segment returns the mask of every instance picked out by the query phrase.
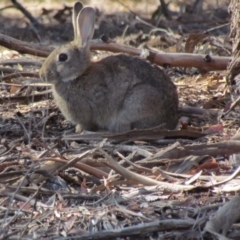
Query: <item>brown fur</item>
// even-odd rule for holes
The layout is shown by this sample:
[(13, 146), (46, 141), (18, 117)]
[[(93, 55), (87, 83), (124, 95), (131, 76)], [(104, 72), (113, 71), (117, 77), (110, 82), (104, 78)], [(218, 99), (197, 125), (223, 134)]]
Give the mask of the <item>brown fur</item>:
[[(94, 22), (94, 10), (89, 7), (83, 9), (78, 15), (77, 19), (73, 19), (74, 25), (78, 27), (79, 31), (74, 30), (75, 34), (79, 33), (79, 36), (75, 36), (74, 41), (55, 50), (46, 60), (41, 68), (40, 75), (44, 80), (53, 84), (53, 92), (54, 98), (63, 115), (74, 123), (81, 125), (83, 129), (90, 130), (104, 129), (116, 132), (121, 132), (136, 128), (144, 128), (153, 127), (165, 123), (167, 128), (174, 128), (178, 119), (177, 108), (178, 110), (178, 97), (176, 87), (160, 68), (153, 66), (147, 62), (138, 58), (121, 54), (107, 57), (95, 63), (90, 61), (89, 41), (93, 33), (93, 29), (89, 31)], [(61, 53), (67, 54), (68, 58), (64, 63), (57, 59)]]

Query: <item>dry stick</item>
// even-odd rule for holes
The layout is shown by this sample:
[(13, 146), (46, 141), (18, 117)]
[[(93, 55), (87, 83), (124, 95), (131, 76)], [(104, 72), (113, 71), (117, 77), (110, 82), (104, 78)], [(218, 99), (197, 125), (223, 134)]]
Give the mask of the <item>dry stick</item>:
[[(20, 84), (12, 83), (0, 82), (0, 85), (9, 86), (13, 86), (20, 87), (24, 86), (39, 87), (48, 87), (51, 85), (47, 83), (42, 83), (40, 79), (36, 79), (40, 81), (39, 82), (33, 83), (25, 83), (28, 82), (28, 79), (26, 82), (18, 83)], [(51, 91), (47, 92), (49, 93), (53, 92)], [(29, 82), (30, 81), (31, 81), (30, 79)], [(46, 92), (45, 93), (46, 95)]]
[[(160, 156), (162, 155), (176, 149), (177, 147), (181, 146), (179, 142), (175, 142), (175, 143), (162, 150), (161, 150), (158, 152), (154, 154), (153, 155), (143, 159), (136, 162), (134, 163), (139, 164), (146, 164), (153, 160), (158, 159), (158, 160), (161, 159), (172, 159), (169, 157), (165, 157), (159, 158), (159, 154)], [(177, 159), (182, 158), (179, 156), (177, 157), (175, 158)]]
[(12, 8), (14, 8), (14, 6), (13, 5), (10, 5), (0, 8), (0, 12), (4, 11), (5, 10)]
[[(12, 218), (9, 222), (8, 220), (8, 225), (9, 225), (15, 220), (18, 215), (19, 217), (19, 214), (25, 207), (28, 203), (33, 206), (33, 205), (40, 206), (44, 206), (46, 205), (41, 205), (41, 203), (39, 204), (37, 200), (35, 198), (39, 192), (39, 191), (42, 187), (44, 183), (45, 182), (41, 183), (37, 190), (28, 198), (25, 197), (19, 194), (17, 194), (13, 197), (16, 199), (19, 199), (20, 201), (24, 201), (24, 204), (23, 204)], [(1, 193), (7, 196), (12, 197), (13, 195), (13, 193), (8, 192), (10, 191), (6, 191)]]
[(113, 193), (111, 190), (110, 192), (100, 199), (99, 200), (92, 203), (86, 203), (88, 202), (84, 203), (88, 206), (93, 206), (100, 203), (105, 200), (108, 196), (112, 195)]
[(227, 178), (219, 182), (214, 183), (210, 183), (206, 185), (210, 187), (220, 185), (225, 183), (231, 180), (238, 175), (240, 171), (240, 167), (238, 167), (234, 172), (234, 173)]
[(47, 46), (41, 46), (37, 44), (33, 44), (19, 40), (16, 39), (0, 33), (0, 45), (1, 45), (7, 48), (18, 51), (18, 52), (23, 53), (31, 54), (37, 56), (43, 57), (47, 57), (49, 54), (49, 53), (54, 49)]
[(20, 71), (18, 72), (9, 74), (2, 77), (0, 77), (0, 81), (2, 81), (14, 78), (23, 77), (34, 77), (39, 78), (39, 73), (31, 72), (26, 72)]
[[(30, 214), (33, 212), (31, 210), (21, 209), (22, 214), (23, 213)], [(19, 208), (17, 207), (13, 208), (15, 207), (11, 208), (12, 209), (10, 210), (15, 212), (19, 210)], [(2, 211), (7, 210), (7, 207), (5, 207), (2, 205), (1, 204), (1, 209)]]
[(115, 205), (116, 203), (117, 207), (112, 207), (112, 208), (109, 212), (109, 213), (114, 212), (121, 212), (125, 215), (129, 215), (144, 219), (150, 221), (148, 220), (152, 220), (151, 219), (143, 215), (141, 212), (137, 213), (133, 211), (132, 211), (120, 206), (119, 205), (115, 199), (114, 199), (115, 201)]
[(135, 145), (136, 146), (122, 145), (116, 145), (118, 146), (110, 145), (109, 143), (109, 147), (111, 147), (115, 148), (119, 151), (133, 152), (134, 151), (139, 155), (141, 156), (148, 157), (152, 156), (153, 154), (145, 149), (139, 147)]
[(230, 110), (228, 110), (224, 113), (223, 113), (222, 117), (225, 117), (226, 116), (232, 111), (239, 105), (240, 105), (240, 97), (238, 97), (231, 105), (229, 109)]
[(33, 141), (32, 142), (36, 144), (37, 146), (39, 145), (43, 148), (44, 148), (49, 152), (52, 154), (53, 154), (57, 157), (61, 159), (62, 159), (66, 160), (67, 159), (62, 156), (56, 151), (53, 149), (59, 144), (54, 144), (53, 146), (49, 147), (48, 147), (46, 143), (42, 142), (36, 138), (35, 138), (31, 140)]
[[(195, 67), (206, 71), (217, 70), (224, 70), (227, 68), (227, 64), (231, 61), (231, 57), (212, 57), (208, 55), (193, 54), (177, 53), (165, 53), (157, 51), (151, 50), (147, 50), (149, 54), (148, 55), (147, 59), (152, 62), (159, 65), (163, 66), (182, 67)], [(40, 46), (36, 44), (32, 44), (22, 41), (13, 38), (6, 35), (0, 33), (0, 45), (1, 45), (7, 48), (15, 50), (22, 53), (26, 53), (38, 56), (47, 57), (54, 48), (47, 46)], [(144, 51), (144, 50), (118, 44), (111, 41), (107, 42), (107, 43), (100, 40), (92, 40), (90, 44), (91, 50), (101, 50), (113, 52), (117, 53), (122, 52), (127, 53), (131, 55), (142, 56)]]
[(119, 133), (115, 134), (111, 133), (96, 133), (84, 135), (82, 134), (77, 134), (64, 136), (63, 135), (62, 140), (101, 140), (106, 138), (109, 140), (117, 141), (118, 142), (125, 141), (146, 140), (157, 140), (162, 139), (166, 137), (177, 137), (179, 138), (184, 137), (188, 137), (194, 139), (206, 136), (206, 134), (204, 133), (194, 131), (184, 130), (178, 131), (180, 130), (165, 130), (161, 129), (158, 127), (153, 127), (155, 128), (143, 129), (137, 129), (131, 130), (127, 132)]
[(223, 236), (226, 236), (233, 223), (235, 223), (240, 217), (240, 196), (236, 195), (228, 202), (224, 204), (224, 206), (219, 209), (210, 219), (207, 223), (204, 229), (204, 232), (209, 232), (219, 237), (218, 239), (229, 239), (227, 238), (220, 238), (219, 234), (217, 234), (221, 231)]
[(55, 171), (63, 171), (68, 168), (72, 166), (82, 159), (82, 158), (86, 156), (90, 153), (92, 153), (92, 150), (88, 150), (83, 153), (77, 156), (70, 160), (68, 160), (68, 162), (64, 165), (62, 166), (58, 169)]
[(205, 115), (209, 115), (218, 116), (218, 114), (220, 111), (221, 110), (213, 109), (205, 109), (197, 107), (193, 107), (185, 105), (186, 106), (181, 106), (178, 108), (180, 112), (191, 114)]
[(160, 4), (163, 15), (169, 20), (173, 19), (172, 18), (169, 10), (167, 5), (164, 0), (160, 0)]
[[(32, 97), (36, 97), (40, 96), (39, 97), (46, 94), (52, 93), (52, 90), (45, 90), (45, 91), (34, 93), (24, 96), (20, 95), (22, 96), (1, 96), (0, 99), (0, 104), (4, 103), (4, 101), (8, 101), (8, 103), (10, 99), (13, 102), (20, 102), (24, 101), (28, 102), (28, 98)], [(8, 131), (10, 130), (12, 129), (8, 129)], [(52, 137), (51, 139), (53, 139)]]
[[(156, 64), (161, 66), (182, 67), (193, 67), (201, 69), (206, 71), (217, 70), (225, 70), (227, 67), (227, 65), (231, 59), (230, 57), (211, 57), (208, 55), (193, 54), (179, 53), (165, 53), (157, 51), (151, 49), (147, 58), (150, 61)], [(102, 50), (114, 52), (124, 52), (133, 55), (141, 56), (143, 54), (143, 50), (134, 48), (129, 46), (125, 46), (115, 43), (109, 42), (111, 43), (104, 43), (100, 40), (96, 41), (96, 40), (91, 42), (91, 50)]]
[(19, 65), (17, 64), (24, 65), (33, 65), (40, 66), (42, 65), (42, 61), (34, 59), (26, 58), (17, 58), (15, 59), (10, 59), (0, 60), (0, 65)]
[(16, 118), (22, 127), (24, 131), (24, 133), (25, 133), (23, 137), (27, 137), (29, 144), (30, 142), (31, 139), (30, 138), (31, 136), (27, 130), (24, 124), (21, 120), (19, 116), (18, 118), (18, 115), (15, 115)]
[(17, 0), (11, 0), (12, 2), (18, 10), (19, 10), (29, 19), (32, 24), (36, 26), (40, 26), (40, 25), (36, 18), (33, 17), (31, 13), (26, 10)]
[(6, 173), (7, 169), (6, 167), (4, 171), (6, 172), (1, 172), (0, 177), (0, 182), (3, 184), (13, 180), (14, 179), (18, 180), (20, 176), (22, 176), (27, 172), (25, 171), (15, 171), (7, 172)]
[[(179, 180), (172, 176), (168, 174), (165, 174), (165, 172), (161, 170), (161, 169), (157, 167), (153, 167), (152, 169), (152, 173), (157, 176), (160, 177), (161, 175), (161, 177), (171, 181), (179, 181)], [(192, 177), (191, 175), (189, 178)]]
[[(26, 180), (29, 173), (33, 170), (34, 166), (34, 163), (28, 170), (21, 181), (17, 182), (17, 187), (14, 193), (11, 194), (9, 202), (9, 206), (8, 206), (7, 210), (4, 215), (2, 225), (1, 223), (0, 229), (3, 229), (3, 224), (6, 228), (6, 220), (9, 214), (10, 208), (12, 207), (13, 203), (13, 201), (19, 190), (24, 184), (24, 183)], [(6, 195), (6, 190), (5, 193)], [(1, 235), (1, 230), (0, 233)]]
[[(192, 175), (188, 174), (184, 174), (174, 173), (166, 171), (163, 170), (158, 167), (154, 167), (153, 170), (157, 169), (157, 171), (165, 177), (166, 175), (171, 177), (184, 179), (188, 179), (192, 177)], [(217, 184), (221, 181), (225, 181), (226, 182), (231, 180), (232, 179), (236, 176), (236, 171), (238, 174), (238, 168), (230, 177), (228, 176), (214, 176), (214, 180), (218, 181), (220, 181), (215, 184)], [(204, 181), (208, 181), (211, 180), (211, 176), (203, 175), (202, 175), (197, 178)]]
[[(89, 239), (111, 239), (122, 238), (132, 236), (136, 238), (136, 236), (142, 236), (153, 233), (154, 232), (164, 231), (183, 230), (189, 229), (190, 230), (195, 222), (191, 220), (173, 219), (169, 219), (165, 220), (159, 220), (148, 223), (143, 223), (136, 225), (119, 229), (110, 230), (86, 233), (80, 236), (74, 236), (74, 239), (88, 240)], [(72, 239), (72, 237), (52, 237), (53, 240), (68, 240)]]
[[(88, 165), (80, 162), (79, 161), (86, 155), (84, 154), (89, 154), (86, 152), (81, 155), (81, 158), (79, 157), (73, 159), (74, 163), (75, 164), (74, 167), (79, 169), (97, 178), (101, 178), (106, 177), (104, 178), (108, 177), (108, 174), (102, 171), (101, 170)], [(68, 160), (47, 157), (43, 159), (40, 160), (44, 161), (53, 161), (57, 163), (66, 164), (68, 163), (66, 163)], [(56, 166), (58, 167), (54, 168), (54, 171), (51, 171), (51, 173), (58, 171), (60, 166)], [(72, 161), (70, 165), (72, 166)], [(38, 161), (40, 161), (39, 160), (35, 160)], [(74, 162), (76, 161), (78, 161), (78, 162)], [(64, 167), (65, 169), (65, 166)]]
[(42, 25), (38, 22), (36, 18), (33, 17), (31, 13), (24, 8), (17, 0), (11, 0), (15, 7), (19, 10), (29, 19), (31, 23), (30, 28), (35, 34), (39, 42), (41, 42), (41, 38), (39, 34), (38, 35), (38, 30), (34, 27), (40, 28)]
[(138, 183), (145, 185), (156, 185), (163, 190), (165, 190), (171, 192), (175, 192), (191, 190), (192, 189), (196, 187), (192, 185), (186, 186), (180, 185), (167, 183), (158, 181), (152, 179), (130, 171), (126, 169), (120, 165), (107, 153), (100, 147), (98, 147), (98, 150), (104, 155), (107, 160), (105, 163), (107, 166), (113, 169), (118, 173), (122, 175), (124, 178), (136, 181)]
[(146, 162), (150, 160), (156, 159), (164, 159), (168, 158), (171, 159), (175, 159), (185, 157), (190, 155), (194, 155), (198, 156), (205, 155), (215, 156), (220, 155), (229, 155), (231, 154), (240, 152), (240, 141), (236, 140), (231, 140), (227, 141), (223, 141), (218, 143), (208, 144), (198, 144), (185, 146), (181, 146), (178, 142), (169, 147), (165, 149), (160, 151), (152, 156), (148, 158), (138, 161), (138, 165), (141, 161), (141, 163)]
[[(127, 158), (125, 158), (122, 154), (117, 151), (116, 150), (116, 154), (120, 157), (131, 166), (136, 169), (136, 170), (145, 172), (152, 173), (152, 172), (153, 171), (148, 168), (140, 166), (132, 162)], [(135, 155), (136, 152), (131, 153)]]
[(2, 239), (14, 239), (10, 237), (15, 236), (21, 232), (21, 229), (18, 230), (14, 230), (11, 232), (7, 234), (4, 234), (4, 238)]
[[(98, 195), (83, 195), (76, 193), (68, 193), (59, 191), (64, 198), (68, 199), (72, 198), (72, 199), (87, 200), (94, 200), (99, 199), (102, 197)], [(21, 187), (21, 189), (19, 189), (19, 192), (31, 194), (36, 192), (36, 187)], [(52, 195), (56, 193), (57, 192), (53, 190), (43, 189), (39, 189), (39, 193), (45, 195)], [(14, 190), (16, 189), (16, 187), (10, 186), (8, 186), (7, 189)]]
[(221, 207), (222, 206), (226, 203), (223, 202), (222, 203), (218, 203), (204, 206), (200, 207), (197, 207), (197, 209), (195, 209), (196, 213), (199, 212), (209, 211), (210, 210)]
[(0, 67), (0, 72), (5, 73), (21, 73), (22, 71), (17, 69), (4, 67)]

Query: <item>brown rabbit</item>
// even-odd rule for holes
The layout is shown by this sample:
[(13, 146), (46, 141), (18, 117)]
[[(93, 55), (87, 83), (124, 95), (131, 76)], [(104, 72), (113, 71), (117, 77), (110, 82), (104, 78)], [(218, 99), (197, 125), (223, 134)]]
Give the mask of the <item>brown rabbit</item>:
[(178, 98), (177, 91), (175, 86), (159, 67), (153, 66), (147, 62), (136, 57), (133, 57), (122, 54), (107, 57), (97, 62), (91, 62), (91, 57), (89, 44), (94, 32), (94, 22), (95, 16), (94, 9), (90, 7), (86, 7), (82, 8), (82, 4), (78, 2), (74, 4), (73, 15), (74, 41), (68, 44), (64, 45), (53, 51), (45, 61), (40, 71), (41, 78), (45, 81), (53, 84), (53, 93), (56, 103), (65, 117), (86, 130), (109, 130), (115, 132), (121, 132), (130, 130), (136, 128), (142, 129), (156, 126), (165, 123), (167, 128), (171, 129), (175, 127), (178, 119)]

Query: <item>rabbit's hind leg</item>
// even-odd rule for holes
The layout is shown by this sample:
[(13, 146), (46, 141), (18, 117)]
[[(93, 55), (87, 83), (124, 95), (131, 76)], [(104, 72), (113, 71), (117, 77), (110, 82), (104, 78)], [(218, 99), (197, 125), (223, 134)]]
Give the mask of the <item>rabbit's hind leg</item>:
[(126, 98), (122, 108), (119, 112), (112, 125), (112, 130), (115, 132), (119, 132), (128, 131), (132, 129), (142, 129), (154, 127), (164, 123), (168, 120), (164, 118), (165, 112), (161, 94), (153, 87), (148, 85), (137, 85), (134, 89)]

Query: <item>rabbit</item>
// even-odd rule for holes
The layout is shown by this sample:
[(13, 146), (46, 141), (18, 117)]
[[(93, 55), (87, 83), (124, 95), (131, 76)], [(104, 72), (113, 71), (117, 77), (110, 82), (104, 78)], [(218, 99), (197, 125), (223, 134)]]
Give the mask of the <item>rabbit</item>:
[(45, 60), (40, 70), (40, 77), (45, 81), (52, 84), (53, 95), (56, 103), (60, 109), (65, 118), (77, 125), (77, 129), (92, 131), (105, 130), (116, 133), (129, 131), (133, 129), (144, 129), (158, 126), (162, 124), (168, 129), (172, 129), (176, 126), (178, 119), (178, 96), (176, 87), (165, 73), (158, 67), (153, 65), (142, 59), (124, 54), (118, 54), (109, 56), (95, 62), (91, 62), (90, 45), (90, 41), (94, 32), (94, 27), (95, 13), (92, 7), (84, 7), (78, 2), (74, 4), (72, 18), (74, 30), (74, 40), (68, 44), (61, 46), (53, 51)]

